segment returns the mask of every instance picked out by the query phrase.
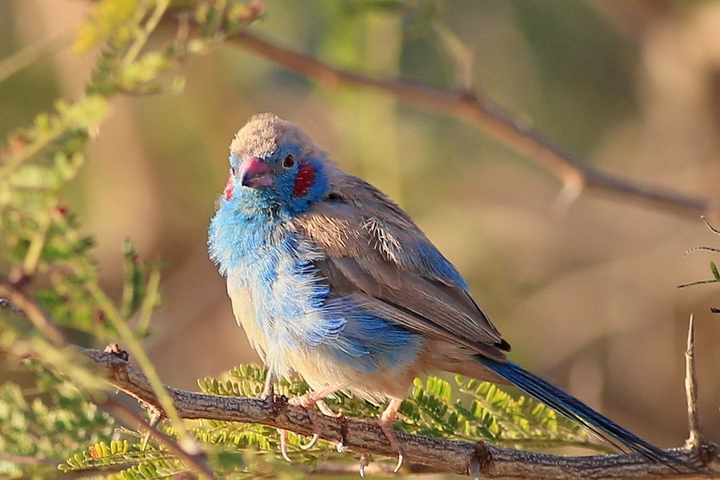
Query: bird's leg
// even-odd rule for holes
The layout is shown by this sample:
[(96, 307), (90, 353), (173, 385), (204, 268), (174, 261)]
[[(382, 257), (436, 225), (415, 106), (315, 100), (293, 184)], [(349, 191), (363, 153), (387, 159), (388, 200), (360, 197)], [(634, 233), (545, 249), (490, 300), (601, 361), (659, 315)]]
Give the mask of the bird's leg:
[(277, 378), (274, 372), (268, 371), (266, 377), (262, 393), (261, 392), (260, 398), (263, 400), (268, 400), (272, 401), (274, 396), (274, 385)]
[(391, 427), (403, 400), (396, 398), (392, 398), (386, 408), (382, 413), (380, 417), (377, 421), (378, 426), (380, 427), (388, 440), (392, 448), (398, 452), (398, 462), (394, 470), (394, 474), (398, 472), (402, 466), (404, 459), (403, 451)]
[[(274, 390), (274, 385), (277, 379), (276, 373), (268, 370), (263, 388), (263, 390), (260, 395), (260, 399), (267, 403), (269, 407), (273, 407), (275, 401)], [(283, 457), (287, 462), (292, 462), (288, 454), (287, 450), (288, 434), (287, 430), (281, 429), (276, 429), (280, 435), (280, 450)]]

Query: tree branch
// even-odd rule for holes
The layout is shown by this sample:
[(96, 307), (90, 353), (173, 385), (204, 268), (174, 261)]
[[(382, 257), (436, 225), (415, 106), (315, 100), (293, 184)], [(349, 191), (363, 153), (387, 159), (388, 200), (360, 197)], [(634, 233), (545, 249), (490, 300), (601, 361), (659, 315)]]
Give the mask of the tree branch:
[(596, 170), (574, 158), (549, 142), (529, 125), (527, 121), (514, 118), (482, 92), (469, 90), (449, 90), (413, 83), (369, 77), (331, 67), (314, 58), (276, 45), (244, 30), (230, 39), (238, 45), (287, 69), (314, 80), (329, 88), (341, 86), (360, 87), (391, 94), (409, 104), (436, 110), (464, 120), (476, 126), (489, 135), (547, 170), (562, 182), (565, 191), (564, 198), (576, 198), (584, 188), (594, 193), (605, 194), (618, 201), (628, 201), (695, 219), (701, 214), (720, 214), (720, 203), (683, 194), (664, 188), (636, 183)]
[(689, 437), (686, 442), (686, 448), (697, 448), (701, 445), (702, 433), (697, 403), (697, 382), (695, 364), (695, 345), (694, 316), (691, 314), (689, 322), (688, 333), (685, 356), (686, 364), (685, 389), (686, 393), (686, 400), (688, 411)]
[[(586, 456), (562, 456), (521, 451), (494, 446), (483, 442), (474, 443), (431, 438), (395, 432), (407, 460), (465, 475), (475, 472), (486, 478), (500, 477), (534, 479), (572, 479), (653, 478), (689, 478), (698, 476), (697, 472), (676, 471), (667, 466), (653, 463), (637, 454), (625, 454)], [(314, 426), (304, 408), (289, 404), (281, 398), (270, 400), (201, 394), (165, 387), (181, 417), (188, 419), (201, 419), (260, 424), (293, 431), (303, 435), (312, 435), (315, 426), (319, 429), (321, 438), (328, 441), (340, 443), (349, 450), (364, 454), (375, 454), (393, 457), (397, 456), (382, 431), (374, 422), (345, 418), (336, 418), (319, 415)], [(129, 365), (125, 356), (91, 349), (77, 348), (103, 371), (112, 385), (139, 400), (161, 410), (158, 400), (146, 377)], [(673, 449), (673, 454), (683, 461), (697, 465), (709, 473), (708, 478), (720, 478), (720, 462), (715, 444), (705, 443), (704, 452), (710, 452), (707, 463), (699, 464), (695, 451), (691, 449)]]

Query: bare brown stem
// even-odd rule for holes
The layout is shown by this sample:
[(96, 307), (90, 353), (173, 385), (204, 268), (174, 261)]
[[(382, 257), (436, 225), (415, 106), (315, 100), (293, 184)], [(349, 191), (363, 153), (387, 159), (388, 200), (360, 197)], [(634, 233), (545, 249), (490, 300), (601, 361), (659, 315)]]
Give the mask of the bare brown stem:
[(608, 195), (615, 200), (628, 201), (696, 219), (701, 214), (719, 214), (720, 210), (718, 203), (655, 186), (639, 184), (596, 170), (580, 162), (549, 142), (525, 121), (514, 118), (483, 93), (469, 90), (447, 90), (419, 84), (369, 77), (331, 67), (311, 57), (274, 44), (243, 30), (231, 39), (244, 48), (296, 73), (315, 80), (328, 88), (343, 86), (371, 89), (393, 95), (409, 104), (432, 109), (463, 119), (475, 125), (486, 133), (547, 170), (561, 181), (566, 191), (578, 193), (584, 189)]
[(0, 279), (0, 299), (6, 299), (13, 308), (25, 315), (40, 333), (55, 344), (61, 346), (67, 343), (64, 336), (61, 331), (55, 324), (36, 303), (21, 290), (9, 282)]
[(686, 364), (685, 387), (688, 412), (689, 436), (686, 442), (686, 448), (693, 449), (698, 449), (702, 443), (702, 435), (697, 400), (697, 384), (695, 364), (695, 347), (694, 324), (694, 318), (691, 314), (689, 324), (685, 356)]

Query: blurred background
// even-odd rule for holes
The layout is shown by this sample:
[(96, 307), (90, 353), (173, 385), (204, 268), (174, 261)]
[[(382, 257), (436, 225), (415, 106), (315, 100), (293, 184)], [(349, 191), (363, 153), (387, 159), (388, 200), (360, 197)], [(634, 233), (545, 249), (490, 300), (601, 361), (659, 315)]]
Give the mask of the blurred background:
[[(229, 44), (180, 67), (187, 83), (181, 95), (115, 99), (111, 115), (89, 148), (90, 163), (66, 194), (71, 207), (97, 242), (96, 254), (106, 288), (118, 295), (122, 281), (122, 243), (131, 238), (144, 259), (168, 259), (162, 283), (165, 306), (154, 318), (155, 333), (146, 344), (166, 384), (195, 390), (198, 377), (215, 375), (239, 363), (258, 361), (233, 318), (223, 280), (206, 254), (206, 230), (227, 175), (228, 144), (250, 115), (268, 110), (300, 125), (347, 171), (362, 176), (393, 196), (470, 282), (475, 298), (513, 346), (512, 358), (660, 446), (679, 446), (687, 435), (683, 382), (686, 329), (689, 315), (696, 315), (700, 410), (710, 440), (719, 441), (720, 365), (720, 319), (708, 310), (720, 304), (717, 285), (677, 289), (679, 284), (711, 277), (708, 251), (682, 255), (689, 248), (720, 243), (700, 220), (623, 203), (612, 197), (584, 193), (568, 208), (558, 211), (559, 180), (462, 121), (398, 102), (391, 96), (354, 89), (322, 87)], [(377, 77), (409, 80), (446, 88), (468, 85), (482, 90), (557, 145), (596, 168), (630, 180), (663, 186), (697, 196), (717, 199), (720, 180), (720, 1), (614, 0), (485, 0), (406, 1), (404, 9), (376, 8), (390, 2), (266, 0), (266, 15), (249, 30), (295, 50), (308, 53), (334, 66)], [(80, 98), (97, 52), (80, 57), (65, 47), (0, 83), (0, 136), (31, 121), (36, 113), (50, 109), (55, 98)], [(0, 59), (43, 40), (62, 46), (88, 13), (88, 2), (79, 0), (4, 0), (0, 2)]]

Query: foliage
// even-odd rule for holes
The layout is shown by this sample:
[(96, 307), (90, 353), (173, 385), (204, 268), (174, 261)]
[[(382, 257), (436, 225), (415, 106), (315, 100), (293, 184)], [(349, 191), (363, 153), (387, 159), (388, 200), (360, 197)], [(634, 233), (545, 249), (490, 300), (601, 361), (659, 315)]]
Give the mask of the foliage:
[(30, 388), (23, 388), (11, 381), (0, 386), (0, 452), (11, 452), (16, 455), (35, 459), (36, 463), (25, 466), (0, 458), (0, 470), (5, 478), (18, 478), (25, 476), (54, 478), (57, 474), (58, 459), (67, 458), (75, 452), (79, 446), (115, 438), (113, 418), (100, 410), (83, 395), (73, 384), (62, 377), (51, 373), (35, 362), (28, 362), (24, 365), (35, 374), (35, 384)]
[[(73, 47), (80, 53), (99, 45), (103, 49), (84, 97), (74, 102), (57, 101), (52, 112), (39, 114), (31, 126), (12, 133), (0, 154), (0, 298), (0, 358), (13, 359), (18, 380), (0, 385), (0, 475), (12, 478), (54, 478), (60, 470), (121, 479), (161, 478), (189, 471), (165, 446), (147, 437), (145, 432), (118, 428), (111, 416), (99, 410), (108, 389), (67, 345), (72, 342), (95, 346), (118, 338), (140, 365), (162, 401), (173, 427), (162, 425), (163, 431), (181, 443), (189, 434), (207, 454), (211, 466), (222, 478), (301, 476), (303, 472), (279, 458), (277, 432), (267, 427), (214, 421), (180, 422), (139, 342), (150, 333), (151, 314), (161, 304), (159, 263), (143, 263), (130, 241), (124, 247), (125, 283), (118, 303), (113, 301), (99, 283), (99, 272), (92, 255), (93, 239), (84, 233), (63, 199), (86, 160), (84, 147), (110, 113), (109, 101), (116, 95), (178, 94), (184, 81), (171, 73), (185, 60), (214, 49), (261, 14), (258, 4), (232, 0), (201, 0), (177, 2), (166, 0), (101, 0), (95, 3), (94, 13), (80, 29)], [(458, 399), (448, 381), (432, 377), (423, 382), (416, 380), (411, 394), (402, 406), (396, 427), (408, 433), (467, 440), (485, 439), (497, 443), (527, 447), (574, 445), (595, 448), (583, 431), (540, 404), (512, 396), (493, 385), (457, 378)], [(253, 366), (235, 367), (224, 379), (203, 379), (199, 385), (206, 392), (218, 395), (258, 396), (266, 373)], [(376, 417), (380, 407), (339, 394), (325, 401), (332, 408), (354, 417)], [(325, 460), (348, 460), (354, 458), (322, 442), (308, 451), (293, 451), (300, 464), (312, 467)], [(375, 9), (395, 11), (404, 5), (396, 1), (355, 2), (352, 13)], [(175, 34), (169, 38), (154, 31), (169, 14), (183, 17)], [(12, 292), (23, 293), (31, 283), (34, 300), (42, 310), (7, 300)], [(289, 397), (307, 392), (305, 384), (282, 380), (277, 391)], [(412, 28), (422, 28), (433, 8), (422, 8)], [(297, 447), (303, 439), (290, 434), (290, 445)], [(189, 37), (187, 25), (192, 22), (196, 36)], [(59, 325), (60, 339), (51, 325)], [(17, 361), (29, 356), (39, 361)]]
[[(455, 380), (457, 391), (464, 395), (460, 397), (455, 394), (451, 383), (431, 375), (424, 382), (417, 378), (410, 393), (401, 406), (400, 419), (394, 426), (398, 429), (412, 434), (461, 440), (474, 441), (481, 439), (500, 444), (540, 447), (572, 445), (600, 449), (598, 445), (590, 443), (587, 433), (574, 423), (562, 417), (543, 405), (523, 397), (516, 398), (492, 384), (458, 376)], [(265, 378), (265, 371), (254, 366), (239, 366), (230, 371), (225, 379), (205, 379), (198, 382), (204, 392), (218, 395), (247, 396), (255, 397), (261, 393)], [(381, 407), (344, 394), (337, 394), (326, 399), (325, 403), (335, 411), (358, 418), (373, 418), (380, 415)], [(309, 390), (302, 381), (289, 382), (281, 378), (277, 385), (276, 393), (290, 398), (301, 395)], [(247, 434), (252, 437), (251, 444), (264, 448), (274, 445), (276, 436), (274, 430), (264, 427)], [(227, 438), (231, 438), (239, 426), (225, 422), (216, 422), (212, 425)], [(291, 435), (290, 445), (299, 445), (303, 440)]]

